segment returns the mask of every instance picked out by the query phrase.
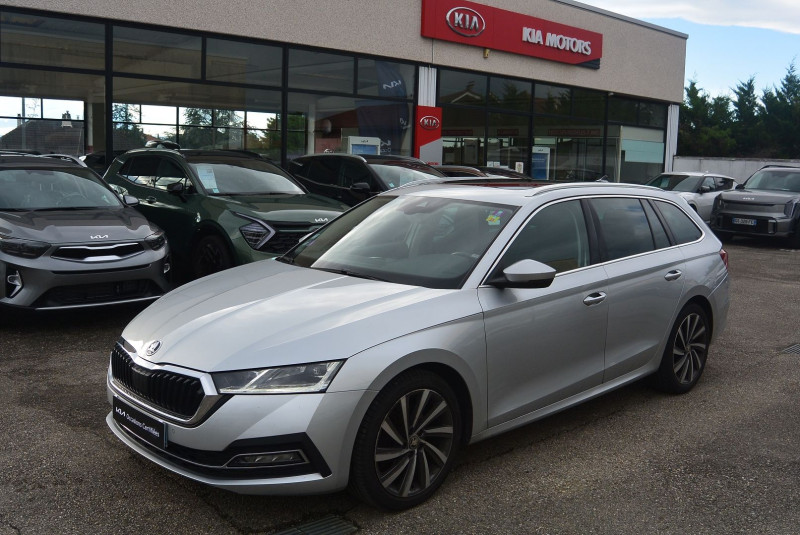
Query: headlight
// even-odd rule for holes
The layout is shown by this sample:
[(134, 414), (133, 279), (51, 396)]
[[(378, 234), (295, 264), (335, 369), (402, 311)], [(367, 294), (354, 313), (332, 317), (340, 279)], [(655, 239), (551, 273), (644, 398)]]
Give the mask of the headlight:
[(324, 392), (342, 365), (344, 361), (331, 361), (261, 369), (217, 373), (211, 374), (218, 392), (222, 394), (276, 394)]
[(152, 250), (157, 250), (163, 247), (166, 243), (166, 239), (165, 235), (163, 231), (159, 231), (147, 237), (145, 241)]
[(24, 240), (12, 238), (0, 237), (0, 251), (10, 255), (26, 258), (38, 258), (48, 250), (51, 245), (44, 242)]
[(791, 218), (794, 212), (797, 208), (796, 207), (800, 204), (796, 201), (793, 200), (786, 203), (784, 211), (786, 216)]
[(264, 222), (257, 219), (234, 212), (238, 216), (251, 222), (247, 225), (240, 227), (240, 231), (245, 240), (251, 248), (258, 250), (275, 234), (275, 230)]

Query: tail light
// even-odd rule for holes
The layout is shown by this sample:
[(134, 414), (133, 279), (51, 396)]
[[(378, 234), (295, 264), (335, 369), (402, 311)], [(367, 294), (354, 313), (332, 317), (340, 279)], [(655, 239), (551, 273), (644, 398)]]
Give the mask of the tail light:
[(728, 263), (729, 265), (728, 257), (728, 253), (724, 249), (720, 249), (719, 254), (727, 270), (728, 268)]

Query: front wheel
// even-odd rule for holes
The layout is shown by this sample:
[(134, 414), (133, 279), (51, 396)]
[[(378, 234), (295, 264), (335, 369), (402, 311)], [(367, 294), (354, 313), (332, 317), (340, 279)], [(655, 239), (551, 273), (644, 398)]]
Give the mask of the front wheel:
[(670, 333), (670, 337), (666, 346), (659, 369), (654, 376), (655, 386), (663, 391), (679, 394), (687, 392), (692, 389), (699, 379), (705, 368), (710, 340), (710, 328), (709, 321), (705, 312), (701, 307), (695, 304), (689, 304), (681, 311)]
[(198, 278), (233, 267), (233, 262), (231, 254), (224, 240), (219, 236), (213, 234), (202, 237), (197, 243), (192, 251), (192, 274), (194, 278)]
[(351, 469), (350, 488), (362, 500), (374, 506), (392, 510), (399, 510), (416, 506), (430, 497), (443, 482), (452, 465), (461, 440), (462, 428), (458, 401), (451, 387), (438, 375), (424, 370), (412, 370), (397, 377), (380, 392), (366, 413), (355, 441)]

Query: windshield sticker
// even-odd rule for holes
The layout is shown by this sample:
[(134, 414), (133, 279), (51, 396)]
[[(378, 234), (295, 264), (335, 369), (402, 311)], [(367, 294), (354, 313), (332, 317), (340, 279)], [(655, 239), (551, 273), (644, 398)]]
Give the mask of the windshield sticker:
[(217, 183), (213, 168), (208, 165), (200, 165), (196, 165), (196, 170), (199, 178), (204, 187), (211, 193), (219, 193), (219, 189)]
[(492, 226), (501, 225), (501, 218), (503, 214), (503, 210), (498, 210), (491, 213), (486, 219), (488, 225)]

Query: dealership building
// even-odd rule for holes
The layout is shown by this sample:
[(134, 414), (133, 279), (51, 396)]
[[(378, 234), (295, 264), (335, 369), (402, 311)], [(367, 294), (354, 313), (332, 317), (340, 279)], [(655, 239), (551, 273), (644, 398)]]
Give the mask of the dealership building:
[(186, 0), (133, 2), (13, 0), (0, 4), (0, 148), (81, 155), (98, 151), (109, 155), (160, 140), (175, 142), (186, 148), (223, 148), (255, 151), (283, 163), (302, 154), (326, 152), (376, 152), (416, 156), (433, 163), (510, 167), (535, 178), (593, 180), (605, 175), (611, 180), (641, 182), (670, 167), (676, 146), (679, 104), (682, 100), (687, 35), (569, 0), (486, 0), (482, 3), (452, 0), (388, 0), (364, 1), (276, 0), (265, 2)]

